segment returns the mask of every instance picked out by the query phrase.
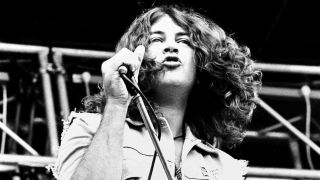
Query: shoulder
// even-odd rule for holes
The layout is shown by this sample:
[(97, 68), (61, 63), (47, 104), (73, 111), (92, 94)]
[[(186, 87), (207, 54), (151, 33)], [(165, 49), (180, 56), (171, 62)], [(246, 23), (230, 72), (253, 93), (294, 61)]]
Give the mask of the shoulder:
[[(243, 175), (247, 174), (248, 170), (248, 160), (236, 159), (227, 153), (219, 149), (217, 149), (217, 150), (222, 168), (223, 174), (223, 176), (226, 176), (226, 179), (244, 179)], [(231, 172), (233, 173), (230, 173)]]
[(72, 111), (74, 112), (71, 112), (67, 120), (63, 120), (63, 132), (61, 136), (61, 139), (63, 139), (65, 134), (70, 128), (70, 127), (78, 129), (78, 128), (85, 129), (90, 133), (94, 134), (97, 130), (100, 124), (102, 117), (102, 115), (98, 113), (79, 113)]
[(71, 112), (67, 120), (63, 120), (63, 131), (61, 135), (61, 141), (56, 162), (48, 167), (52, 168), (51, 169), (54, 176), (58, 179), (69, 179), (73, 172), (76, 167), (79, 163), (82, 157), (90, 143), (94, 133), (96, 132), (100, 124), (101, 119), (102, 115), (94, 113), (81, 113)]
[(74, 112), (75, 111), (71, 112), (69, 116), (68, 121), (70, 121), (71, 124), (75, 118), (76, 119), (82, 121), (88, 125), (91, 126), (93, 126), (100, 123), (102, 116), (100, 113), (88, 113), (80, 112), (82, 113)]

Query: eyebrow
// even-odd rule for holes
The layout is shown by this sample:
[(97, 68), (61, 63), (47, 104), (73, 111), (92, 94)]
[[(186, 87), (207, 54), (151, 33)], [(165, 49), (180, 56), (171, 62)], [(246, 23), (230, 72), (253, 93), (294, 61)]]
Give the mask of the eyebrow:
[[(189, 36), (189, 33), (185, 32), (180, 32), (176, 33), (176, 36)], [(166, 34), (162, 31), (155, 31), (151, 32), (151, 35), (156, 34), (160, 34), (161, 35)]]

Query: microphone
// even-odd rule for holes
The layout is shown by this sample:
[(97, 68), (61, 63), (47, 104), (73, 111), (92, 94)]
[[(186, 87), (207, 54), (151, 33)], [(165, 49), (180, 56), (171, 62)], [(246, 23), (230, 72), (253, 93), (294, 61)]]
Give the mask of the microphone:
[(130, 71), (127, 65), (121, 65), (118, 70), (119, 73), (125, 84), (130, 95), (134, 96), (137, 95), (136, 87), (138, 86), (133, 76), (134, 75), (132, 71)]
[(119, 74), (121, 75), (125, 75), (131, 80), (132, 80), (133, 74), (133, 72), (128, 70), (128, 68), (129, 70), (128, 65), (121, 65), (118, 70)]
[(128, 71), (127, 67), (125, 65), (121, 65), (118, 70), (120, 74), (126, 74)]

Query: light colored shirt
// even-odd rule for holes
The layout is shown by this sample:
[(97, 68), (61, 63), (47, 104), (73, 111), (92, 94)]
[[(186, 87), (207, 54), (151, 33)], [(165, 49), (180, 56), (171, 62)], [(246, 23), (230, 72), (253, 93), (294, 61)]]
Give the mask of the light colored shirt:
[[(186, 133), (181, 156), (180, 169), (183, 180), (192, 179), (230, 180), (244, 180), (243, 176), (247, 171), (247, 161), (241, 160), (236, 160), (226, 153), (216, 148), (211, 144), (195, 137), (188, 126), (186, 128)], [(61, 139), (61, 143), (58, 154), (58, 158), (52, 169), (56, 178), (60, 180), (67, 180), (71, 177), (85, 153), (94, 135), (99, 127), (102, 116), (101, 114), (87, 113), (78, 113), (72, 112), (68, 120), (64, 122), (64, 130)], [(122, 179), (147, 179), (155, 149), (148, 132), (143, 123), (143, 122), (126, 119), (124, 130)], [(160, 146), (168, 165), (171, 174), (175, 175), (175, 149), (173, 137), (167, 121), (163, 118), (159, 118), (161, 126), (161, 135)], [(159, 158), (157, 158), (152, 175), (152, 179), (159, 180), (167, 179)]]

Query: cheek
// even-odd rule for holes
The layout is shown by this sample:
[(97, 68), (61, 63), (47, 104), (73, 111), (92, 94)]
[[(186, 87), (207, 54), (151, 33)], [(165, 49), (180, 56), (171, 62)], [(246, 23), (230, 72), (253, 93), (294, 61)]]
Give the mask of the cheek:
[(196, 68), (197, 65), (195, 57), (193, 53), (192, 54), (191, 56), (190, 54), (191, 59), (189, 59), (188, 68), (189, 66), (188, 71), (190, 72), (190, 76), (191, 76), (195, 77), (196, 75), (196, 70), (197, 66)]
[(185, 58), (187, 63), (190, 70), (194, 70), (196, 67), (196, 58), (193, 50), (184, 51), (186, 52), (184, 55)]

